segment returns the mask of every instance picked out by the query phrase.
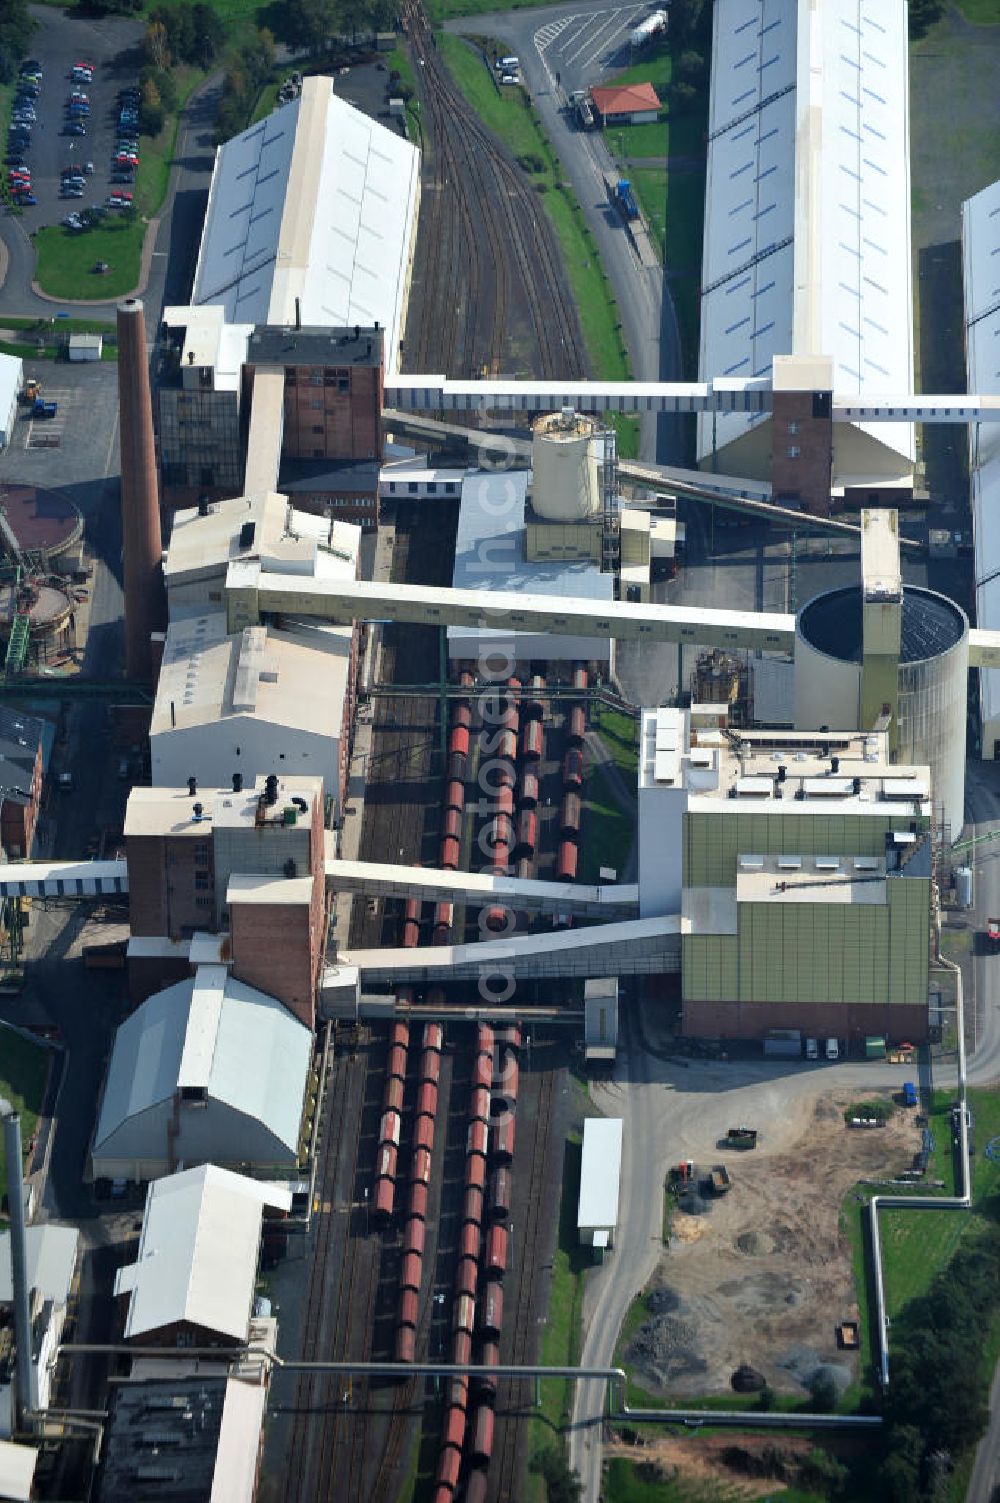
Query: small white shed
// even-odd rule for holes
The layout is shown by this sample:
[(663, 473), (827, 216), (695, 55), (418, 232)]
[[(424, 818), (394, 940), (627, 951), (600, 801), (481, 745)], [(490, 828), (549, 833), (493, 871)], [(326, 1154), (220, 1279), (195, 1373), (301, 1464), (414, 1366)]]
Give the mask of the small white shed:
[(581, 1244), (603, 1250), (613, 1245), (618, 1213), (623, 1133), (622, 1119), (600, 1118), (586, 1118), (584, 1128), (580, 1190), (578, 1209), (578, 1233)]
[(68, 349), (68, 357), (71, 362), (92, 361), (100, 361), (102, 357), (103, 341), (103, 335), (92, 333), (72, 333), (69, 338)]

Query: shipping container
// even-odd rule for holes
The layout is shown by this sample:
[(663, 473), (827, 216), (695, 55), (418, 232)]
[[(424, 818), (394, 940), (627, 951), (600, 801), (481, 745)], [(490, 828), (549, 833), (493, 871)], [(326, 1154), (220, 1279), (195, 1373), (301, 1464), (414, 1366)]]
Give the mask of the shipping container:
[(438, 1102), (438, 1087), (433, 1081), (426, 1081), (419, 1087), (417, 1099), (416, 1113), (418, 1117), (424, 1115), (434, 1118), (437, 1112)]
[(433, 1082), (436, 1086), (439, 1082), (441, 1066), (441, 1055), (435, 1050), (421, 1051), (419, 1070), (419, 1079), (423, 1082)]
[(488, 1214), (495, 1221), (501, 1222), (509, 1220), (511, 1192), (511, 1173), (509, 1168), (501, 1166), (494, 1170), (490, 1178), (488, 1201)]
[(453, 1447), (459, 1452), (463, 1449), (466, 1421), (466, 1412), (464, 1408), (454, 1406), (446, 1408), (442, 1430), (442, 1446)]
[(582, 787), (583, 776), (584, 754), (581, 747), (570, 747), (564, 755), (562, 767), (562, 781), (565, 789), (578, 790)]
[(470, 733), (468, 728), (457, 724), (450, 732), (448, 743), (448, 754), (460, 755), (464, 758), (468, 756), (470, 740)]
[(453, 1495), (458, 1486), (461, 1466), (461, 1452), (450, 1446), (440, 1452), (436, 1472), (436, 1481), (438, 1486), (450, 1489)]
[(413, 1251), (404, 1254), (400, 1279), (400, 1289), (406, 1289), (419, 1290), (422, 1277), (422, 1255), (418, 1252)]
[[(487, 1495), (488, 1474), (485, 1470), (475, 1469), (467, 1474), (464, 1498), (464, 1503), (486, 1503)], [(435, 1499), (433, 1503), (447, 1503), (444, 1499)]]
[(471, 1434), (470, 1458), (473, 1462), (488, 1463), (492, 1455), (494, 1436), (494, 1412), (488, 1404), (483, 1403), (477, 1406), (474, 1413)]
[(388, 1219), (393, 1213), (395, 1202), (395, 1185), (393, 1179), (385, 1176), (381, 1176), (376, 1179), (373, 1209), (377, 1218)]
[(498, 1163), (509, 1163), (513, 1158), (515, 1138), (515, 1118), (511, 1116), (505, 1116), (491, 1127), (491, 1150)]
[(443, 805), (444, 809), (453, 808), (460, 811), (464, 809), (465, 799), (465, 783), (458, 780), (450, 780), (446, 785)]
[(384, 1143), (379, 1146), (377, 1157), (377, 1175), (381, 1178), (395, 1179), (397, 1170), (397, 1156), (398, 1152), (396, 1146), (390, 1143)]
[(487, 1150), (487, 1125), (485, 1117), (480, 1120), (474, 1120), (470, 1122), (467, 1137), (467, 1155), (477, 1154), (485, 1158)]
[[(485, 1339), (481, 1344), (478, 1356), (478, 1365), (488, 1367), (495, 1367), (499, 1365), (500, 1359), (499, 1346), (497, 1342)], [(497, 1386), (497, 1378), (489, 1376), (479, 1376), (476, 1380), (478, 1391), (486, 1397), (495, 1397)]]
[(560, 834), (565, 839), (574, 839), (579, 835), (582, 809), (582, 800), (579, 792), (567, 791), (564, 795), (561, 806), (560, 815)]
[(477, 1086), (473, 1088), (470, 1097), (470, 1119), (474, 1120), (481, 1120), (484, 1124), (489, 1120), (490, 1112), (490, 1088)]
[(525, 767), (522, 772), (521, 787), (518, 802), (523, 808), (533, 808), (537, 805), (539, 794), (539, 779), (537, 771), (532, 767)]
[(472, 1338), (470, 1333), (462, 1330), (455, 1330), (452, 1335), (451, 1348), (451, 1360), (454, 1365), (464, 1365), (471, 1363), (472, 1347)]
[(498, 1340), (502, 1329), (503, 1319), (503, 1286), (496, 1281), (487, 1283), (480, 1305), (480, 1329)]
[(458, 1295), (453, 1302), (453, 1330), (465, 1332), (471, 1334), (474, 1325), (475, 1313), (475, 1299), (469, 1295)]
[(526, 723), (523, 729), (521, 739), (522, 756), (524, 760), (537, 762), (542, 757), (544, 737), (542, 722), (538, 720), (531, 720)]
[(475, 1222), (466, 1222), (461, 1226), (459, 1238), (459, 1259), (472, 1259), (478, 1266), (480, 1250), (480, 1232), (479, 1225)]
[(472, 1153), (467, 1156), (465, 1163), (465, 1169), (464, 1182), (467, 1188), (474, 1186), (484, 1191), (486, 1180), (486, 1159), (477, 1153)]
[(407, 1325), (399, 1325), (396, 1332), (395, 1359), (398, 1362), (413, 1363), (415, 1356), (415, 1329)]
[(390, 1080), (397, 1079), (401, 1081), (405, 1079), (407, 1060), (407, 1048), (402, 1045), (392, 1045), (389, 1052), (387, 1069), (387, 1073)]
[(426, 1222), (419, 1217), (409, 1216), (405, 1224), (404, 1231), (404, 1253), (411, 1252), (416, 1252), (423, 1256), (426, 1234)]
[[(455, 1295), (465, 1294), (474, 1296), (476, 1291), (479, 1267), (478, 1258), (463, 1256), (459, 1258), (455, 1279)], [(468, 1224), (463, 1230), (471, 1230), (476, 1232), (479, 1230), (472, 1224)]]
[(586, 730), (586, 710), (584, 704), (574, 704), (570, 710), (569, 720), (568, 741), (570, 746), (582, 746)]
[(506, 1272), (508, 1253), (508, 1231), (505, 1225), (497, 1223), (490, 1227), (486, 1240), (485, 1269), (487, 1276), (501, 1276)]
[(400, 1140), (401, 1120), (401, 1115), (399, 1111), (387, 1110), (382, 1113), (379, 1130), (379, 1144), (391, 1144), (398, 1149)]
[[(444, 1043), (443, 1025), (435, 1020), (424, 1024), (422, 1043), (422, 1047), (424, 1051), (434, 1050), (440, 1053)], [(442, 994), (439, 1002), (436, 998), (432, 1005), (441, 1005), (444, 999)], [(431, 995), (427, 999), (431, 1003)], [(450, 915), (448, 920), (450, 924)]]
[(399, 1302), (399, 1323), (404, 1326), (416, 1327), (419, 1320), (419, 1296), (417, 1290), (408, 1288), (401, 1291)]
[(517, 849), (530, 856), (534, 855), (537, 848), (538, 828), (538, 818), (535, 810), (528, 808), (523, 808), (520, 813), (517, 824)]
[(460, 841), (463, 825), (463, 814), (456, 809), (447, 809), (444, 813), (442, 832), (443, 837), (449, 837)]
[(563, 841), (559, 847), (556, 874), (557, 880), (568, 881), (574, 881), (576, 877), (578, 855), (577, 846), (570, 841)]
[(463, 1223), (467, 1222), (481, 1225), (484, 1194), (483, 1189), (474, 1185), (468, 1185), (464, 1193), (462, 1217)]

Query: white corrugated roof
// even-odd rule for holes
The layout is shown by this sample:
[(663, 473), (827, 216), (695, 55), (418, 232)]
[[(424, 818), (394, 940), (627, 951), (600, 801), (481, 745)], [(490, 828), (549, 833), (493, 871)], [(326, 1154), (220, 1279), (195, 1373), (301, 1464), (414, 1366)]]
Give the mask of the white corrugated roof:
[(614, 1228), (617, 1223), (621, 1166), (623, 1123), (621, 1119), (588, 1117), (584, 1123), (580, 1189), (578, 1208), (578, 1228)]
[[(52, 1223), (41, 1223), (26, 1227), (26, 1273), (29, 1289), (38, 1291), (44, 1299), (50, 1299), (56, 1304), (66, 1304), (74, 1273), (79, 1235), (77, 1228), (59, 1226)], [(10, 1232), (6, 1228), (0, 1235), (0, 1304), (10, 1304), (13, 1299), (10, 1240)]]
[[(715, 8), (706, 200), (700, 371), (703, 377), (765, 375), (775, 354), (822, 354), (832, 358), (837, 391), (912, 390), (912, 339), (910, 299), (907, 44), (905, 4), (891, 0), (728, 0)], [(742, 415), (718, 416), (714, 441), (721, 448), (760, 420)], [(912, 428), (870, 430), (882, 444), (911, 456)], [(712, 452), (712, 419), (699, 419), (699, 454)]]
[(6, 354), (0, 354), (0, 423), (4, 423), (21, 388), (23, 373), (22, 360), (18, 357)]
[(37, 1448), (0, 1439), (0, 1498), (18, 1503), (25, 1503), (31, 1496), (34, 1473), (38, 1455)]
[(209, 1096), (264, 1124), (291, 1152), (297, 1147), (304, 1089), (311, 1052), (311, 1032), (275, 999), (229, 976), (224, 966), (202, 965), (195, 976), (151, 996), (117, 1030), (94, 1142), (96, 1152), (135, 1117), (170, 1098), (180, 1086), (204, 1086)]
[(127, 1340), (183, 1320), (241, 1341), (246, 1340), (256, 1279), (262, 1210), (265, 1204), (287, 1212), (291, 1205), (290, 1193), (264, 1182), (251, 1180), (209, 1164), (150, 1183), (136, 1263), (121, 1268), (115, 1278), (115, 1294), (130, 1294), (124, 1333)]
[[(962, 204), (962, 234), (968, 392), (980, 394), (1000, 394), (1000, 179)], [(989, 629), (1000, 627), (1000, 533), (995, 520), (1000, 502), (1000, 425), (980, 424), (969, 427), (970, 459), (975, 556), (976, 595), (978, 626)], [(980, 676), (983, 721), (1000, 718), (1000, 670), (983, 670)], [(984, 747), (985, 754), (992, 755), (992, 747)]]
[(285, 325), (294, 322), (296, 298), (305, 325), (337, 327), (379, 322), (386, 331), (386, 371), (395, 371), (405, 309), (406, 275), (419, 198), (419, 153), (410, 143), (338, 98), (328, 77), (306, 78), (302, 96), (227, 143), (217, 155), (192, 301), (224, 304), (229, 322)]

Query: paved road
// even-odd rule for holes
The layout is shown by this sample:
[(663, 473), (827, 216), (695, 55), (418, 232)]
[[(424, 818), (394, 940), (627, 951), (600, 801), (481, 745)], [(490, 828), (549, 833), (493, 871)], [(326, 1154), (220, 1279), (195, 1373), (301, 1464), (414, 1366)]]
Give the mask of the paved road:
[[(557, 69), (547, 60), (554, 57), (551, 28), (566, 21), (565, 38), (573, 28), (597, 30), (593, 19), (612, 16), (606, 5), (582, 3), (563, 9), (550, 8), (478, 16), (446, 23), (449, 31), (501, 37), (520, 59), (522, 77), (541, 116), (542, 123), (579, 200), (615, 294), (635, 380), (680, 380), (682, 374), (680, 340), (673, 304), (665, 287), (664, 271), (641, 268), (619, 215), (608, 206), (603, 177), (614, 165), (599, 133), (579, 131), (563, 107), (564, 97), (554, 80)], [(647, 415), (641, 421), (641, 455), (667, 464), (684, 460), (679, 421)], [(587, 52), (588, 66), (582, 70), (583, 54), (575, 65), (581, 78), (593, 83), (610, 60), (600, 47), (600, 35)], [(616, 46), (614, 65), (623, 66)]]

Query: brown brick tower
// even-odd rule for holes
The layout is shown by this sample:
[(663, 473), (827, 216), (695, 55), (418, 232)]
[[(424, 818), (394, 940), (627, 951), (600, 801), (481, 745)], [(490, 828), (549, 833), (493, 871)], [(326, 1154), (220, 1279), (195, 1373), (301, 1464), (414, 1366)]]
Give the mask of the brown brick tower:
[(141, 300), (130, 299), (118, 305), (117, 317), (124, 601), (126, 633), (126, 673), (129, 678), (149, 680), (152, 676), (150, 633), (164, 625), (163, 583), (160, 569), (162, 550), (155, 450), (143, 306)]

